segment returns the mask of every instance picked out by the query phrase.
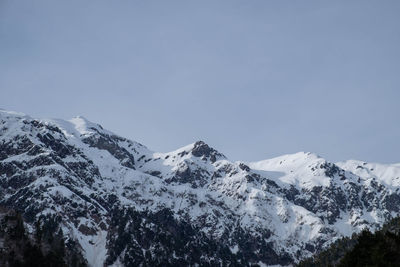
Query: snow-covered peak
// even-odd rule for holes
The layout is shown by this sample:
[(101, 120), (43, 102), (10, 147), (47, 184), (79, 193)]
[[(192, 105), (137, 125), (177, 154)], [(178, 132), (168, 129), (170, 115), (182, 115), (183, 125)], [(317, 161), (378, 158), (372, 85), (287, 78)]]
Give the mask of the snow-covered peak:
[(76, 130), (82, 135), (87, 135), (93, 133), (93, 129), (97, 129), (96, 130), (102, 126), (100, 126), (91, 122), (84, 117), (82, 116), (78, 116), (69, 120), (69, 122), (71, 122)]
[(31, 118), (31, 117), (25, 114), (20, 112), (10, 111), (2, 109), (0, 109), (0, 119), (16, 119), (27, 118)]
[(278, 157), (261, 161), (248, 163), (249, 167), (255, 170), (278, 173), (274, 177), (280, 182), (292, 185), (298, 185), (301, 187), (310, 187), (322, 185), (323, 186), (329, 186), (330, 182), (330, 178), (325, 175), (325, 171), (320, 167), (325, 165), (327, 161), (319, 156), (309, 152), (297, 152), (299, 153), (285, 155)]
[(284, 155), (273, 158), (249, 163), (260, 168), (261, 169), (264, 167), (271, 165), (284, 167), (284, 168), (288, 166), (299, 165), (307, 164), (311, 162), (323, 161), (325, 160), (316, 154), (309, 152), (299, 152), (297, 153)]
[(211, 161), (213, 163), (218, 160), (226, 159), (226, 157), (215, 149), (211, 147), (203, 141), (198, 141), (191, 144), (185, 146), (173, 151), (165, 153), (155, 153), (156, 156), (163, 157), (182, 158), (186, 159), (194, 156), (195, 157), (203, 159), (207, 159)]
[[(8, 111), (0, 109), (0, 118), (5, 122), (10, 123), (14, 123), (18, 122), (21, 123), (25, 123), (35, 121), (44, 125), (54, 126), (60, 129), (66, 137), (74, 136), (78, 137), (82, 135), (83, 136), (87, 136), (100, 131), (110, 134), (114, 134), (106, 130), (105, 130), (98, 124), (91, 122), (82, 116), (78, 116), (73, 118), (69, 120), (57, 119), (39, 119), (33, 118), (23, 113), (11, 111)], [(15, 127), (19, 127), (16, 124)]]

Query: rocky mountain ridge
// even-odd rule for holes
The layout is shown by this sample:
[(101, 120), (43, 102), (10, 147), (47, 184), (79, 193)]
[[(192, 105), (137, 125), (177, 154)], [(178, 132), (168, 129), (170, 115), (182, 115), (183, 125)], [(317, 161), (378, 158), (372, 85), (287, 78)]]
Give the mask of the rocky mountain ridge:
[(353, 161), (332, 163), (311, 153), (298, 153), (253, 163), (229, 161), (223, 154), (201, 141), (167, 153), (156, 153), (138, 143), (119, 136), (82, 117), (77, 117), (68, 121), (36, 119), (20, 113), (0, 111), (0, 205), (22, 212), (29, 230), (42, 217), (56, 218), (65, 237), (65, 243), (75, 243), (90, 266), (182, 265), (289, 265), (320, 250), (341, 236), (348, 236), (367, 227), (374, 229), (400, 213), (400, 164), (385, 165)]

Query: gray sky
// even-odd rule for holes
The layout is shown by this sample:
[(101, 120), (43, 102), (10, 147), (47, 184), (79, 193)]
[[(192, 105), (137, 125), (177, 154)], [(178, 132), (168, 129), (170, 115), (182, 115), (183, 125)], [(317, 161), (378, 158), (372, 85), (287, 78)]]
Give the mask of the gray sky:
[(20, 111), (36, 117), (65, 118), (82, 115), (121, 135), (140, 142), (157, 151), (168, 151), (198, 140), (204, 140), (234, 160), (258, 160), (300, 151), (312, 151), (332, 161), (351, 159), (381, 162), (400, 162), (400, 1), (131, 1), (22, 1), (0, 0), (0, 108)]

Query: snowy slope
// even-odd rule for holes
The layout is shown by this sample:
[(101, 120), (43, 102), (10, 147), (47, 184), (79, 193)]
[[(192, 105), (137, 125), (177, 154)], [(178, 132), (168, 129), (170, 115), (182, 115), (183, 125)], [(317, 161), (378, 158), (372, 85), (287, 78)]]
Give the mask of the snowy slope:
[[(365, 227), (375, 228), (400, 212), (400, 165), (373, 164), (351, 161), (334, 164), (312, 153), (298, 153), (252, 163), (232, 162), (221, 153), (200, 141), (167, 153), (154, 152), (140, 144), (119, 136), (79, 116), (70, 120), (35, 119), (20, 113), (0, 111), (0, 188), (1, 204), (21, 211), (32, 226), (42, 216), (54, 216), (58, 218), (67, 240), (76, 240), (90, 266), (126, 264), (136, 259), (140, 263), (166, 258), (168, 253), (172, 253), (177, 262), (183, 260), (187, 263), (217, 263), (222, 265), (225, 258), (237, 263), (290, 264), (319, 250), (341, 236), (348, 235)], [(181, 240), (179, 233), (184, 228), (188, 237), (183, 249), (176, 243), (166, 245), (153, 237), (166, 233), (170, 236), (168, 240)], [(183, 252), (189, 248), (201, 252), (198, 258), (191, 258)], [(207, 252), (203, 244), (212, 244), (220, 249)], [(150, 233), (153, 243), (145, 242), (141, 234)]]
[(344, 169), (350, 171), (360, 177), (364, 180), (368, 181), (373, 179), (378, 180), (386, 186), (395, 190), (399, 189), (400, 185), (400, 164), (388, 164), (370, 163), (354, 160), (348, 160), (350, 161), (340, 162), (336, 164)]

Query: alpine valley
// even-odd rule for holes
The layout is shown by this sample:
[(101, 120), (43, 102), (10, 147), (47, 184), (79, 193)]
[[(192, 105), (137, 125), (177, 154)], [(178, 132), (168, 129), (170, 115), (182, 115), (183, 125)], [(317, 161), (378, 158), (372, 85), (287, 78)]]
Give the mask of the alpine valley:
[[(45, 255), (58, 239), (66, 249), (63, 255), (66, 266), (281, 266), (292, 265), (322, 250), (341, 237), (349, 236), (367, 227), (373, 231), (400, 213), (400, 164), (385, 165), (352, 160), (334, 164), (314, 154), (302, 152), (257, 162), (232, 162), (219, 151), (200, 141), (167, 153), (154, 152), (140, 144), (117, 135), (82, 117), (77, 117), (68, 121), (56, 119), (36, 119), (20, 113), (0, 110), (0, 220), (0, 254), (13, 249), (8, 243), (10, 239), (2, 229), (9, 229), (5, 218), (17, 218), (20, 213), (28, 241), (38, 245)], [(46, 245), (38, 241), (38, 229), (45, 229), (54, 235)]]

